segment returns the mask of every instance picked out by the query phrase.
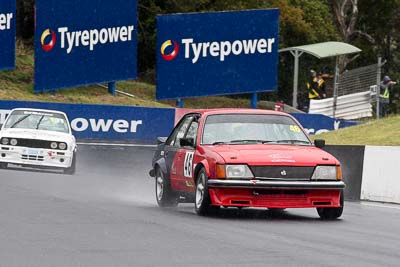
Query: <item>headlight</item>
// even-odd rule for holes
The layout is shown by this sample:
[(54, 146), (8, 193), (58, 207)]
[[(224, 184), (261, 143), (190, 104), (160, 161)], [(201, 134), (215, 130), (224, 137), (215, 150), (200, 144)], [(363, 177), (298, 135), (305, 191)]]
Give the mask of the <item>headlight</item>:
[(254, 176), (251, 171), (247, 165), (217, 165), (217, 178), (226, 178), (230, 179), (235, 178), (254, 178)]
[(3, 145), (8, 145), (9, 141), (9, 139), (7, 138), (3, 138), (2, 137), (1, 142)]
[(51, 142), (50, 145), (51, 149), (56, 149), (58, 146), (59, 145), (55, 142)]
[(60, 150), (66, 150), (67, 146), (66, 143), (59, 143), (58, 146)]
[(10, 144), (13, 146), (16, 146), (18, 143), (17, 139), (14, 139), (14, 138), (10, 140)]
[(337, 166), (317, 166), (314, 171), (313, 175), (311, 179), (314, 180), (336, 180), (338, 179), (337, 172)]

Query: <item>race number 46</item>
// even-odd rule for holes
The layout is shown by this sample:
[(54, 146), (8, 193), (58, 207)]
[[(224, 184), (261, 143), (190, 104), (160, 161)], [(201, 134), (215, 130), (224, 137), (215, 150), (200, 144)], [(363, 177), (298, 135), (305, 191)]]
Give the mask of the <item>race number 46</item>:
[(184, 176), (190, 178), (192, 178), (193, 162), (194, 152), (186, 152), (184, 163)]

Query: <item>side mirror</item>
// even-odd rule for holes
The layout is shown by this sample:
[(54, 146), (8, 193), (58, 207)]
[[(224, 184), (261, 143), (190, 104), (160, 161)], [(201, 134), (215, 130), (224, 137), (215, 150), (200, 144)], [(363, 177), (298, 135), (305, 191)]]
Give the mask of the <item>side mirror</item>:
[(0, 131), (2, 128), (3, 124), (1, 122), (0, 125)]
[(320, 148), (326, 147), (325, 146), (325, 140), (321, 139), (317, 139), (313, 141), (315, 142), (314, 143), (315, 147)]
[(158, 145), (163, 144), (166, 142), (167, 138), (168, 137), (158, 137), (157, 139), (157, 143)]
[(180, 146), (183, 147), (194, 147), (194, 139), (192, 138), (181, 138), (180, 141)]

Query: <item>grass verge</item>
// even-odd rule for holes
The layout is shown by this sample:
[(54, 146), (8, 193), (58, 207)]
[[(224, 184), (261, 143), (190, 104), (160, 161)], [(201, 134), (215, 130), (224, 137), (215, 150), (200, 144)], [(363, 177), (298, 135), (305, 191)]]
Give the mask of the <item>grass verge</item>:
[(345, 128), (315, 136), (312, 137), (315, 139), (325, 139), (328, 145), (366, 145), (389, 146), (400, 146), (400, 116), (391, 116), (383, 119), (370, 121), (365, 123), (361, 125)]

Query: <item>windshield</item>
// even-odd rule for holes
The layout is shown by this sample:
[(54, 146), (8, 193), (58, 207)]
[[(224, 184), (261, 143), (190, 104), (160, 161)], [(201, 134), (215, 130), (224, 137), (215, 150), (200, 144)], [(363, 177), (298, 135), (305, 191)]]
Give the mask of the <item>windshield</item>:
[(295, 121), (290, 117), (278, 115), (248, 114), (227, 114), (222, 115), (214, 115), (208, 116), (204, 127), (202, 139), (202, 144), (216, 145), (217, 144), (240, 144), (263, 143), (311, 145), (309, 140)]
[(55, 113), (39, 112), (34, 111), (30, 111), (16, 110), (11, 113), (8, 117), (4, 128), (34, 129), (41, 130), (69, 133), (69, 128), (68, 124), (64, 115)]

